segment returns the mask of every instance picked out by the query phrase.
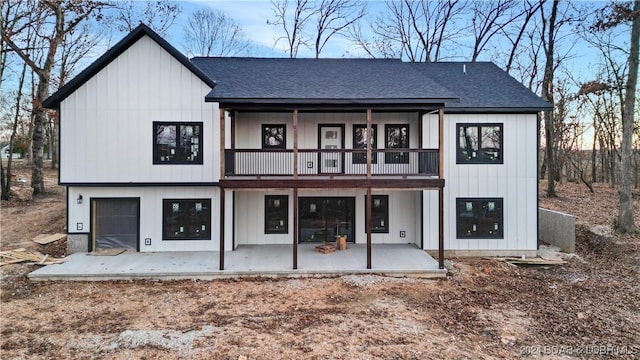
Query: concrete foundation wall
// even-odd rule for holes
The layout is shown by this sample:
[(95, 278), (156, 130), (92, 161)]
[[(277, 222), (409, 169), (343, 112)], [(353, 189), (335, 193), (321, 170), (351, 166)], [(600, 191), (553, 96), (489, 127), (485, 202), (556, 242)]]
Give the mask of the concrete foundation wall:
[(539, 208), (539, 240), (543, 241), (552, 245), (558, 246), (563, 251), (569, 253), (575, 253), (575, 216), (555, 211)]
[(88, 234), (67, 234), (67, 254), (84, 253), (88, 252)]

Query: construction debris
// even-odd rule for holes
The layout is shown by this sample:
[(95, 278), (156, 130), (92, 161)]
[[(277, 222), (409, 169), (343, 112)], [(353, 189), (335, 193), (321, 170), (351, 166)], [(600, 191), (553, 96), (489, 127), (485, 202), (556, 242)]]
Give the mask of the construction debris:
[(0, 266), (4, 265), (17, 263), (24, 262), (29, 262), (32, 264), (43, 265), (47, 265), (63, 263), (68, 259), (64, 258), (50, 258), (49, 255), (44, 255), (38, 252), (28, 251), (22, 247), (18, 249), (11, 250), (5, 251), (0, 251)]
[(493, 258), (485, 258), (504, 262), (515, 265), (528, 266), (538, 266), (559, 265), (566, 264), (566, 261), (559, 259), (547, 259), (538, 257), (534, 258), (516, 257), (497, 257)]
[(326, 254), (331, 253), (336, 251), (336, 246), (332, 244), (324, 243), (326, 244), (316, 246), (315, 249), (316, 252), (321, 252), (319, 253)]
[(40, 234), (31, 240), (39, 244), (44, 245), (66, 238), (66, 234), (55, 233), (57, 234)]

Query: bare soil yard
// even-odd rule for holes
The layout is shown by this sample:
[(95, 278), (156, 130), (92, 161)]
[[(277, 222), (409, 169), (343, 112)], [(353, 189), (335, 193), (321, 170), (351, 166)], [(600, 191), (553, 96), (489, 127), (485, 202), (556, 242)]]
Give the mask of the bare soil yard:
[[(55, 282), (33, 283), (25, 276), (35, 265), (16, 264), (1, 267), (1, 326), (0, 359), (97, 358), (207, 358), (216, 359), (333, 358), (435, 359), (540, 357), (565, 358), (609, 358), (615, 355), (625, 358), (640, 358), (640, 242), (638, 237), (622, 236), (596, 241), (588, 233), (588, 227), (594, 224), (610, 225), (617, 212), (616, 190), (598, 185), (594, 196), (578, 184), (560, 184), (558, 200), (541, 197), (542, 206), (576, 214), (578, 218), (577, 257), (570, 257), (566, 265), (551, 267), (518, 267), (494, 260), (472, 259), (449, 259), (450, 271), (448, 278), (439, 281), (366, 275), (331, 278), (226, 280), (215, 281)], [(48, 171), (50, 194), (27, 202), (1, 202), (2, 250), (24, 247), (59, 256), (64, 255), (64, 244), (38, 245), (30, 241), (35, 235), (63, 231), (65, 190), (55, 185), (57, 171)], [(22, 166), (18, 175), (28, 177), (30, 171)]]

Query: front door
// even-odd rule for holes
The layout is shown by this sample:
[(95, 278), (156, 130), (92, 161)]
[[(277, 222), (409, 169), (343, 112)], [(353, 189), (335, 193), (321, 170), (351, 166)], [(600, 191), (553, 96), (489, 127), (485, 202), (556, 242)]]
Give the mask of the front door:
[(343, 157), (344, 153), (341, 151), (344, 147), (344, 125), (319, 125), (319, 149), (331, 151), (319, 152), (319, 171), (323, 174), (338, 174), (343, 172)]
[(349, 242), (355, 242), (354, 232), (355, 224), (355, 197), (299, 197), (299, 219), (299, 242), (334, 242), (336, 234), (346, 235)]
[(102, 198), (91, 200), (92, 224), (92, 249), (95, 251), (110, 248), (121, 248), (139, 250), (139, 198)]

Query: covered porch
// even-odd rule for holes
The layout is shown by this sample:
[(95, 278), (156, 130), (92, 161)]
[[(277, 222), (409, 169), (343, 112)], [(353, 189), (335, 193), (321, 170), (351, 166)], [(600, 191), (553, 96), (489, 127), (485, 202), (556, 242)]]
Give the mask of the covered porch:
[(42, 281), (58, 281), (62, 280), (93, 281), (148, 279), (168, 280), (187, 279), (198, 279), (207, 280), (245, 276), (288, 277), (313, 276), (332, 276), (350, 274), (376, 274), (390, 276), (405, 276), (435, 278), (446, 276), (446, 269), (440, 269), (438, 262), (422, 250), (411, 244), (393, 245), (373, 245), (373, 265), (371, 269), (366, 268), (367, 246), (359, 244), (349, 244), (348, 249), (325, 254), (315, 252), (315, 244), (300, 244), (298, 248), (299, 265), (297, 270), (292, 268), (291, 245), (249, 245), (239, 246), (236, 250), (226, 252), (225, 270), (219, 270), (219, 252), (165, 252), (149, 253), (127, 252), (114, 256), (97, 256), (86, 253), (77, 253), (70, 256), (68, 261), (62, 264), (50, 265), (39, 269), (27, 275), (31, 280)]

